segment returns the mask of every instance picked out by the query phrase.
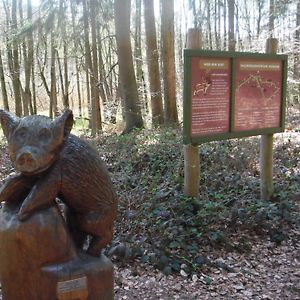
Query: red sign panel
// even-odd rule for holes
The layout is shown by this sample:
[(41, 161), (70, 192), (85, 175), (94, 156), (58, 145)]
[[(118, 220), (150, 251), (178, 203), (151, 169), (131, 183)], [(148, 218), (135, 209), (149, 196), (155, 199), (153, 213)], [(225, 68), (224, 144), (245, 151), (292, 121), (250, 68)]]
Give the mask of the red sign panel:
[(184, 143), (190, 143), (195, 144), (209, 141), (264, 134), (271, 134), (284, 131), (287, 70), (287, 55), (264, 54), (256, 53), (226, 52), (186, 49), (184, 53), (185, 64), (184, 89), (184, 119), (183, 125)]
[(237, 64), (235, 86), (235, 98), (234, 127), (234, 131), (241, 131), (266, 128), (280, 127), (281, 113), (282, 81), (282, 61), (274, 60), (266, 60), (239, 58), (237, 60)]
[(231, 70), (230, 58), (193, 57), (191, 59), (191, 95), (192, 99), (191, 106), (192, 113), (191, 128), (191, 136), (197, 136), (229, 132), (230, 126), (230, 102)]

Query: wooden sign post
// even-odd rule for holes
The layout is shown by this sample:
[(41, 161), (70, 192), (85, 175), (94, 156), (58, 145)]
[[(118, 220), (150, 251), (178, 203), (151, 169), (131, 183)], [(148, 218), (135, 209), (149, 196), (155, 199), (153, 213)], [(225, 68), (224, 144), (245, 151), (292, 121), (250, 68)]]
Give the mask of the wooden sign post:
[(285, 103), (287, 68), (287, 55), (275, 55), (276, 40), (268, 41), (267, 54), (235, 52), (207, 51), (194, 49), (185, 49), (184, 54), (185, 61), (184, 86), (184, 130), (183, 130), (185, 149), (185, 192), (187, 196), (197, 197), (199, 188), (199, 181), (194, 176), (198, 176), (199, 160), (197, 145), (205, 142), (258, 135), (262, 135), (261, 142), (261, 195), (263, 199), (269, 199), (273, 193), (272, 170), (272, 155), (273, 133), (284, 131), (285, 115)]
[[(184, 191), (187, 196), (197, 198), (199, 192), (200, 170), (200, 161), (199, 154), (198, 145), (194, 145), (190, 143), (185, 145), (184, 146)], [(192, 28), (188, 30), (187, 39), (187, 49), (201, 49), (201, 33), (200, 29), (196, 28)]]
[[(267, 134), (261, 136), (260, 145), (260, 165), (261, 187), (261, 199), (269, 200), (272, 196), (274, 191), (273, 178), (273, 134)], [(278, 47), (278, 40), (274, 38), (269, 38), (266, 43), (266, 53), (272, 54), (276, 54)]]

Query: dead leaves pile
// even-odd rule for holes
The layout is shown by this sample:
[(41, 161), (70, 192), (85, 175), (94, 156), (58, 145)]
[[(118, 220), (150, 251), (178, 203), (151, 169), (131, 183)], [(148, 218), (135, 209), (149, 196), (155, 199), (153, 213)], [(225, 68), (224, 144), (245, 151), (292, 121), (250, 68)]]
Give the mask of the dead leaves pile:
[(251, 255), (247, 256), (236, 253), (219, 253), (220, 257), (218, 259), (232, 267), (232, 272), (227, 272), (221, 269), (213, 269), (204, 271), (185, 278), (185, 276), (164, 275), (148, 265), (135, 264), (128, 266), (117, 267), (115, 275), (115, 287), (116, 299), (198, 299), (265, 299), (269, 300), (280, 299), (287, 299), (292, 300), (300, 299), (300, 247), (299, 243), (300, 231), (294, 231), (289, 240), (285, 242), (280, 246), (274, 248), (274, 244), (270, 242), (263, 243), (257, 237), (256, 244), (253, 248)]

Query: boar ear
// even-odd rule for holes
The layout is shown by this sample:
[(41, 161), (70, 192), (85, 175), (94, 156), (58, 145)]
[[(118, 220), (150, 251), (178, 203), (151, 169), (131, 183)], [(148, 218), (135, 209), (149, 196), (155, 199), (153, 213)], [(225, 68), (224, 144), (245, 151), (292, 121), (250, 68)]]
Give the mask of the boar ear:
[(68, 109), (66, 109), (62, 115), (58, 117), (54, 120), (55, 126), (55, 127), (59, 129), (60, 133), (64, 136), (62, 137), (65, 138), (70, 134), (73, 124), (74, 123), (72, 110)]
[(0, 110), (0, 120), (3, 132), (6, 138), (8, 139), (13, 130), (16, 128), (19, 123), (20, 119), (20, 118), (9, 112), (4, 110)]

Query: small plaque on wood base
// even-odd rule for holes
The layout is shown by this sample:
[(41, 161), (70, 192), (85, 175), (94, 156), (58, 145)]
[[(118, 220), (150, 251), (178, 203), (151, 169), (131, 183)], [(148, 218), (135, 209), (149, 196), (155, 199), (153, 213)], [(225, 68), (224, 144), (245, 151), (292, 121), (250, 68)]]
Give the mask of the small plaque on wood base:
[(82, 277), (69, 280), (63, 281), (58, 282), (57, 287), (57, 294), (58, 300), (67, 300), (71, 299), (86, 300), (88, 296), (87, 284), (87, 280), (86, 276)]

